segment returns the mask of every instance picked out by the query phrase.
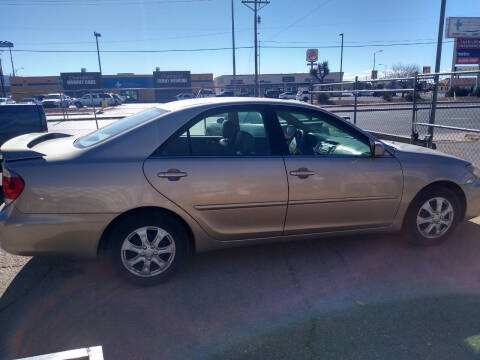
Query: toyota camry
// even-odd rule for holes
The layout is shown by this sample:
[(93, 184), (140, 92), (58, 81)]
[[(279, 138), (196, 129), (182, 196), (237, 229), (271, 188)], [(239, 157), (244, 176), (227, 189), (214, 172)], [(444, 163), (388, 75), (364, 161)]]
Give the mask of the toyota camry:
[(312, 105), (282, 100), (247, 98), (201, 98), (168, 103), (125, 118), (82, 137), (76, 137), (58, 133), (33, 133), (14, 138), (2, 145), (4, 202), (0, 209), (0, 244), (9, 253), (25, 255), (61, 254), (91, 257), (105, 256), (119, 273), (140, 284), (151, 284), (167, 279), (185, 261), (190, 253), (256, 243), (302, 239), (336, 235), (403, 231), (409, 241), (417, 245), (437, 244), (449, 236), (461, 221), (480, 215), (480, 170), (466, 161), (429, 149), (408, 144), (381, 141), (338, 116)]

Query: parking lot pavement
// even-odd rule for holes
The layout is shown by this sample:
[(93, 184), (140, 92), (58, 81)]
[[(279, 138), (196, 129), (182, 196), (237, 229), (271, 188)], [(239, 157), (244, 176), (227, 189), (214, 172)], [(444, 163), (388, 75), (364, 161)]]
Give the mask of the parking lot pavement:
[(465, 344), (465, 338), (480, 334), (480, 221), (463, 223), (446, 244), (428, 248), (411, 248), (400, 235), (340, 237), (225, 250), (198, 255), (169, 282), (153, 287), (144, 288), (135, 287), (114, 276), (102, 262), (31, 258), (21, 269), (5, 291), (0, 301), (0, 358), (5, 359), (101, 345), (106, 359), (414, 359), (472, 359), (475, 353)]

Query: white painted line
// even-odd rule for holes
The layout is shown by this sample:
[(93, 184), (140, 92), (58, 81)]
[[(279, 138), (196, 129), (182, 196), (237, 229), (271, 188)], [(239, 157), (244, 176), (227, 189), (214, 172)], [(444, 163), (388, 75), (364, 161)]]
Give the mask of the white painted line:
[(18, 359), (15, 360), (67, 360), (84, 359), (86, 358), (90, 360), (104, 360), (103, 355), (102, 346), (93, 346), (95, 347), (84, 348), (54, 353), (24, 358)]

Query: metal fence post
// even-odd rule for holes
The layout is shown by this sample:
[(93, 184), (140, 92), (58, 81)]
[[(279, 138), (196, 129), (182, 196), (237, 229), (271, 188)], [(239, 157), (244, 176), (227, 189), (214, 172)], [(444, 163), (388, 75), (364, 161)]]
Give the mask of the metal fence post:
[(418, 76), (417, 72), (415, 72), (414, 79), (412, 95), (412, 119), (411, 138), (411, 142), (414, 143), (418, 138), (418, 132), (417, 134), (415, 123), (416, 123), (417, 107), (417, 86)]
[(355, 77), (354, 90), (354, 124), (358, 123), (357, 122), (357, 113), (358, 91), (357, 93), (358, 85), (358, 76)]

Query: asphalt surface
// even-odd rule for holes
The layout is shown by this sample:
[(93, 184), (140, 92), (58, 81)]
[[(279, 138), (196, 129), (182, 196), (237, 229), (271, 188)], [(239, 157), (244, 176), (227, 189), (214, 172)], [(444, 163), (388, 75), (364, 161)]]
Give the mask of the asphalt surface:
[(406, 239), (397, 235), (342, 237), (232, 249), (197, 255), (169, 282), (154, 287), (138, 288), (119, 279), (101, 262), (63, 259), (32, 258), (20, 269), (0, 299), (0, 359), (7, 359), (99, 345), (103, 347), (105, 359), (433, 359), (473, 359), (480, 355), (464, 341), (480, 332), (480, 225), (470, 222), (463, 224), (446, 244), (429, 248), (413, 248), (406, 244)]

